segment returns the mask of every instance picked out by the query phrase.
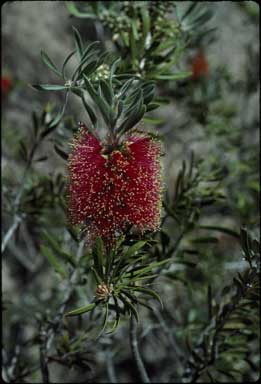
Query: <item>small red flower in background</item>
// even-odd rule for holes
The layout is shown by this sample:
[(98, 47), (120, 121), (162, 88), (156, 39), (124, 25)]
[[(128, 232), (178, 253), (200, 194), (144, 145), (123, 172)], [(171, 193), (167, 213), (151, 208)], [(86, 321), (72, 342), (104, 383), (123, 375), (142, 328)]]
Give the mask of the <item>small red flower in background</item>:
[(196, 54), (192, 60), (192, 79), (196, 80), (203, 76), (207, 77), (209, 73), (209, 67), (207, 59), (202, 49), (200, 49)]
[(74, 148), (69, 157), (69, 212), (73, 224), (81, 224), (85, 226), (86, 230), (87, 241), (92, 242), (97, 236), (101, 236), (107, 245), (113, 245), (118, 236), (124, 232), (128, 225), (132, 225), (140, 232), (147, 230), (155, 231), (159, 228), (161, 207), (161, 167), (160, 162), (161, 146), (159, 142), (145, 134), (128, 137), (124, 144), (106, 154), (106, 150), (100, 141), (83, 128), (74, 142)]
[(13, 83), (10, 77), (6, 76), (2, 76), (1, 79), (1, 92), (3, 97), (5, 97), (8, 93), (12, 87), (13, 85)]

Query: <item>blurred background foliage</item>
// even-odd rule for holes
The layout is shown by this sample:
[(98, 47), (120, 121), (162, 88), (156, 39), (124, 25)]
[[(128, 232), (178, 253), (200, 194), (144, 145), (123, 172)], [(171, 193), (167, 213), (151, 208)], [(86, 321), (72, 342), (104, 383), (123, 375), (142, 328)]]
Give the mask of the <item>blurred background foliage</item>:
[[(103, 49), (112, 52), (107, 65), (95, 69), (94, 78), (106, 78), (114, 57), (121, 56), (117, 74), (125, 73), (156, 81), (155, 106), (145, 116), (139, 127), (162, 137), (165, 146), (164, 167), (165, 188), (161, 230), (152, 236), (154, 241), (146, 250), (146, 258), (162, 262), (169, 258), (172, 262), (159, 264), (155, 271), (160, 277), (150, 279), (151, 286), (160, 296), (164, 307), (147, 297), (146, 303), (153, 309), (140, 306), (137, 334), (141, 354), (151, 382), (232, 382), (257, 381), (260, 369), (259, 324), (259, 197), (260, 189), (259, 156), (259, 53), (258, 36), (259, 8), (255, 2), (185, 2), (181, 1), (119, 2), (6, 2), (3, 8), (2, 61), (2, 205), (3, 377), (6, 382), (135, 382), (140, 378), (128, 344), (129, 321), (127, 316), (120, 318), (116, 333), (97, 335), (103, 326), (103, 313), (96, 311), (74, 318), (63, 318), (66, 311), (86, 305), (94, 298), (96, 283), (90, 273), (91, 250), (83, 246), (78, 229), (72, 228), (67, 219), (66, 198), (67, 171), (65, 162), (78, 121), (91, 122), (77, 95), (71, 95), (65, 110), (63, 92), (36, 92), (28, 84), (50, 83), (57, 84), (57, 76), (48, 70), (40, 58), (41, 48), (60, 69), (65, 57), (74, 50), (72, 25), (80, 31), (83, 41), (90, 43), (100, 40)], [(72, 56), (67, 65), (69, 74), (78, 64)], [(114, 317), (107, 319), (113, 325)]]

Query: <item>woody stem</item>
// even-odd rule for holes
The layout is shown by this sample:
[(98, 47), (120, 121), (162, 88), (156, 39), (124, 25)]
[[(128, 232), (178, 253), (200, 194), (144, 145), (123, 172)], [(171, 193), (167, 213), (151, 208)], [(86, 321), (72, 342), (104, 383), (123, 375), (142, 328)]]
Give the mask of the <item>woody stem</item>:
[(136, 321), (133, 316), (134, 315), (131, 315), (130, 324), (130, 343), (134, 359), (139, 373), (140, 377), (142, 383), (150, 383), (150, 379), (149, 378), (146, 369), (142, 360), (138, 346), (137, 333), (137, 328)]

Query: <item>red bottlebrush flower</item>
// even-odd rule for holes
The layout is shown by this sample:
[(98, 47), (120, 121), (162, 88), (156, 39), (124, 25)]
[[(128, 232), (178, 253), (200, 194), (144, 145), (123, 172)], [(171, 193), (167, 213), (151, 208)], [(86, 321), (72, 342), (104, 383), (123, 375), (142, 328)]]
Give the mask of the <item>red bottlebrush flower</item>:
[(196, 80), (202, 76), (208, 76), (209, 71), (209, 67), (207, 59), (203, 51), (204, 50), (199, 50), (195, 56), (192, 61), (192, 77), (195, 81)]
[(106, 154), (106, 149), (100, 141), (83, 128), (74, 143), (74, 148), (69, 157), (69, 212), (73, 224), (81, 224), (86, 228), (87, 236), (87, 241), (92, 242), (97, 236), (101, 236), (106, 244), (112, 246), (118, 236), (122, 234), (128, 225), (132, 225), (140, 232), (147, 230), (155, 231), (159, 228), (160, 220), (162, 183), (161, 182), (161, 167), (160, 162), (161, 146), (159, 142), (144, 134), (128, 137), (125, 143)]
[(2, 96), (6, 96), (10, 90), (13, 84), (11, 79), (9, 77), (5, 76), (1, 77), (1, 88)]

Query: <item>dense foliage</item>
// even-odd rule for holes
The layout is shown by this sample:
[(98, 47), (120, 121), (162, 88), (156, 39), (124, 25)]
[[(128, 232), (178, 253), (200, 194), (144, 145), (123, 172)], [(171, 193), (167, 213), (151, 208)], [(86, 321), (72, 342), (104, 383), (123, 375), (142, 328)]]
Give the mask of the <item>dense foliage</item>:
[[(42, 50), (42, 60), (55, 82), (32, 85), (31, 92), (62, 93), (64, 102), (60, 105), (47, 104), (42, 111), (32, 111), (30, 130), (17, 138), (4, 131), (4, 142), (10, 156), (24, 167), (19, 182), (13, 180), (11, 171), (3, 173), (3, 217), (5, 221), (2, 250), (14, 277), (19, 282), (20, 300), (14, 302), (4, 291), (3, 377), (6, 382), (135, 382), (240, 382), (257, 380), (259, 373), (259, 325), (260, 261), (259, 224), (257, 210), (259, 187), (257, 116), (244, 117), (250, 107), (245, 103), (243, 115), (236, 102), (229, 96), (232, 91), (246, 100), (257, 90), (258, 58), (251, 46), (242, 82), (235, 81), (225, 67), (218, 67), (211, 71), (205, 51), (219, 37), (219, 28), (213, 21), (214, 7), (207, 3), (166, 1), (132, 2), (66, 2), (65, 6), (72, 18), (74, 49), (66, 55), (61, 67)], [(77, 116), (67, 112), (72, 99), (78, 101), (87, 119), (79, 124)], [(113, 206), (114, 217), (107, 221), (105, 208)], [(89, 27), (95, 29), (95, 38), (85, 41)], [(181, 118), (175, 120), (173, 105), (181, 112)], [(122, 174), (106, 172), (106, 164)], [(154, 223), (161, 207), (160, 226)], [(160, 174), (165, 160), (164, 185)], [(124, 207), (116, 211), (116, 199)], [(190, 137), (188, 131), (194, 132), (194, 127), (200, 128)], [(105, 186), (106, 194), (102, 193), (99, 185)], [(47, 168), (47, 173), (40, 167), (43, 163)], [(176, 169), (172, 175), (172, 159)], [(126, 183), (126, 177), (136, 178)]]

